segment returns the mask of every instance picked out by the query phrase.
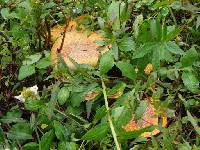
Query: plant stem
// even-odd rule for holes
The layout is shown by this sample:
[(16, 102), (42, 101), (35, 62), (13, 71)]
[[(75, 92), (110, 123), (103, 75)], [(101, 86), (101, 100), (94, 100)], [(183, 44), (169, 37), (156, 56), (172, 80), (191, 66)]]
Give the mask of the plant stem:
[(112, 135), (114, 139), (115, 144), (117, 148), (117, 150), (121, 150), (120, 145), (117, 139), (117, 135), (115, 131), (114, 124), (113, 126), (112, 118), (110, 114), (110, 109), (108, 105), (107, 95), (106, 91), (106, 87), (104, 82), (101, 76), (102, 88), (103, 88), (103, 92), (105, 103), (106, 109), (107, 111), (108, 121), (111, 129)]
[(175, 24), (176, 26), (177, 24), (177, 22), (173, 12), (171, 8), (172, 7), (168, 7), (173, 20)]

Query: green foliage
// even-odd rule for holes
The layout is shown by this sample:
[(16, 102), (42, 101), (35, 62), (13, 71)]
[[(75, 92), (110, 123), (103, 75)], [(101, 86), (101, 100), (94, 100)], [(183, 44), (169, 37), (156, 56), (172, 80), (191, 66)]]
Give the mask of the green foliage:
[[(200, 59), (199, 54), (200, 32), (199, 28), (200, 22), (199, 9), (200, 5), (198, 0), (188, 1), (167, 0), (159, 1), (154, 0), (120, 1), (109, 0), (65, 1), (22, 0), (18, 1), (10, 0), (0, 0), (0, 90), (0, 136), (0, 149), (48, 150), (53, 149), (63, 150), (92, 149), (117, 149), (117, 142), (122, 149), (147, 149), (151, 150), (172, 149), (199, 149), (199, 133), (199, 117), (200, 91), (199, 86), (200, 76)], [(82, 15), (87, 15), (79, 23), (84, 25), (88, 34), (94, 31), (101, 33), (105, 38), (97, 42), (104, 46), (112, 45), (109, 50), (100, 56), (98, 64), (94, 67), (87, 65), (80, 65), (72, 60), (77, 69), (72, 70), (68, 68), (60, 54), (57, 56), (61, 63), (55, 66), (52, 62), (50, 52), (53, 42), (50, 35), (52, 26), (59, 24), (63, 25), (69, 19), (74, 19)], [(132, 131), (125, 131), (125, 127), (133, 117), (138, 121), (145, 114), (149, 101), (154, 106), (155, 114), (161, 118), (165, 115), (170, 121), (166, 128), (162, 127), (160, 120), (158, 125), (145, 127)], [(161, 134), (147, 138), (141, 137), (142, 133), (152, 131), (157, 128)], [(38, 85), (39, 89), (38, 94), (23, 92), (34, 85)], [(20, 94), (26, 102), (19, 101), (15, 96)]]

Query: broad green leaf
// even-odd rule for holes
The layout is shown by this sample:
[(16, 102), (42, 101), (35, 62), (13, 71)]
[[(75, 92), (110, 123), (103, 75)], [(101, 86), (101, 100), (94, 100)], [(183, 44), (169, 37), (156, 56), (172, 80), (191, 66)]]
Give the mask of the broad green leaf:
[(53, 129), (51, 129), (51, 130), (45, 133), (41, 138), (40, 143), (39, 143), (41, 148), (43, 149), (41, 150), (49, 150), (53, 142), (54, 137), (55, 137)]
[(58, 150), (77, 150), (77, 144), (73, 142), (60, 142), (58, 145)]
[(32, 139), (32, 130), (29, 123), (18, 123), (14, 125), (13, 125), (11, 129), (10, 129), (8, 134), (8, 138), (14, 140), (23, 140)]
[(65, 127), (59, 122), (55, 120), (54, 120), (53, 124), (55, 132), (55, 134), (58, 140), (59, 139), (61, 141), (65, 141), (69, 140), (69, 136), (70, 134), (66, 127)]
[(159, 41), (161, 41), (162, 37), (161, 39), (162, 35), (162, 30), (161, 25), (156, 19), (152, 19), (150, 23), (150, 26), (151, 34), (154, 40)]
[(48, 58), (44, 58), (40, 59), (36, 64), (36, 67), (39, 69), (44, 69), (51, 65), (52, 63), (52, 61)]
[(12, 111), (5, 113), (7, 114), (3, 116), (0, 120), (2, 123), (7, 123), (20, 122), (24, 122), (24, 121), (21, 117), (22, 113), (18, 110), (12, 110)]
[(18, 80), (22, 80), (29, 76), (34, 74), (35, 72), (35, 67), (31, 65), (24, 65), (26, 66), (22, 65), (19, 70)]
[(110, 22), (114, 22), (115, 20), (119, 18), (119, 8), (120, 2), (117, 2), (113, 1), (108, 8), (107, 15), (108, 18)]
[(41, 108), (43, 106), (42, 102), (38, 100), (34, 100), (36, 99), (32, 100), (27, 100), (25, 103), (25, 107), (27, 110), (34, 111), (38, 111), (40, 107)]
[(58, 95), (58, 103), (61, 105), (65, 104), (65, 103), (69, 97), (70, 93), (70, 92), (68, 88), (69, 87), (62, 87), (59, 92)]
[(50, 100), (47, 104), (47, 109), (45, 113), (49, 116), (47, 117), (52, 117), (54, 114), (54, 110), (56, 106), (57, 102), (57, 99), (58, 93), (60, 89), (59, 87), (60, 83), (61, 82), (56, 82), (53, 86), (53, 88), (51, 92), (51, 96)]
[(164, 43), (166, 50), (170, 51), (171, 53), (179, 55), (183, 55), (184, 54), (184, 50), (183, 52), (182, 49), (175, 43), (171, 41), (170, 41), (166, 43)]
[(107, 107), (103, 106), (101, 107), (98, 109), (97, 109), (96, 113), (92, 122), (94, 123), (92, 124), (95, 124), (102, 118), (107, 114), (106, 109), (106, 108)]
[(132, 37), (124, 37), (120, 43), (118, 44), (119, 48), (121, 51), (125, 51), (126, 52), (131, 51), (135, 49), (135, 42), (134, 42)]
[(163, 56), (164, 52), (162, 48), (161, 49), (160, 45), (157, 45), (154, 50), (153, 53), (152, 57), (152, 61), (153, 69), (157, 69), (160, 65), (160, 61), (162, 56)]
[(29, 57), (25, 57), (27, 58), (22, 62), (24, 66), (27, 65), (31, 65), (39, 61), (42, 56), (40, 53), (36, 53), (36, 54), (28, 56)]
[(147, 43), (141, 46), (137, 49), (136, 50), (133, 54), (133, 59), (140, 58), (144, 57), (146, 54), (150, 53), (154, 50), (155, 46), (156, 43)]
[(118, 107), (112, 110), (112, 112), (113, 120), (114, 120), (116, 125), (120, 127), (121, 127), (127, 124), (132, 118), (133, 111), (132, 110), (127, 108), (128, 107), (122, 106), (120, 107)]
[(136, 113), (136, 119), (138, 120), (142, 117), (146, 110), (148, 106), (148, 102), (145, 100), (143, 100), (143, 102), (142, 100), (136, 110), (135, 115)]
[(184, 71), (182, 74), (182, 79), (184, 84), (187, 89), (194, 93), (198, 92), (199, 90), (199, 82), (197, 78), (193, 72), (189, 71)]
[(192, 48), (185, 53), (185, 54), (181, 59), (181, 63), (183, 67), (187, 67), (192, 66), (194, 62), (198, 59), (198, 54), (194, 47)]
[(116, 65), (121, 71), (123, 76), (127, 77), (133, 80), (135, 80), (136, 76), (136, 74), (135, 69), (133, 65), (126, 61), (119, 61), (119, 63), (118, 61)]
[(1, 15), (4, 19), (8, 19), (9, 17), (9, 9), (7, 8), (2, 8), (1, 11)]
[(102, 124), (99, 124), (93, 128), (91, 129), (84, 135), (83, 136), (81, 139), (84, 140), (99, 140), (105, 137), (108, 131), (108, 124), (106, 123)]
[(182, 144), (178, 144), (178, 149), (181, 150), (199, 150), (194, 148), (195, 149), (193, 149), (188, 142), (186, 142)]
[(39, 145), (38, 144), (34, 142), (30, 142), (30, 143), (25, 144), (23, 147), (24, 150), (38, 150), (39, 149)]
[(111, 68), (112, 70), (112, 68), (114, 65), (114, 60), (113, 55), (111, 51), (107, 51), (109, 52), (104, 53), (101, 58), (100, 61), (100, 62), (99, 66), (101, 75), (103, 75), (107, 73)]
[(83, 95), (84, 97), (84, 93), (80, 93), (74, 92), (73, 94), (72, 92), (70, 99), (69, 100), (71, 103), (73, 107), (79, 107), (81, 103), (84, 99)]
[(125, 3), (124, 2), (112, 1), (112, 2), (108, 8), (107, 14), (108, 20), (112, 25), (112, 29), (115, 30), (119, 30), (120, 28), (120, 18), (121, 14), (123, 11), (125, 7)]
[(169, 41), (172, 40), (177, 37), (180, 33), (182, 29), (181, 27), (175, 27), (174, 29), (167, 34), (165, 41)]
[(194, 128), (196, 132), (200, 135), (200, 128), (198, 124), (197, 119), (193, 117), (189, 111), (187, 111), (188, 120), (190, 121)]

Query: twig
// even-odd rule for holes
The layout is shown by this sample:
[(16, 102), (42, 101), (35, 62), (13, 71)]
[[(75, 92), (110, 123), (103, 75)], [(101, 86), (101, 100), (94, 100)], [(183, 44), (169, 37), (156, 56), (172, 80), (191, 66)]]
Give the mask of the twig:
[(176, 26), (177, 24), (177, 22), (173, 12), (171, 8), (169, 7), (168, 7), (173, 20), (175, 24)]
[(69, 22), (71, 19), (72, 14), (72, 10), (70, 10), (70, 15), (68, 19), (67, 16), (66, 16), (64, 11), (61, 5), (60, 6), (60, 2), (57, 0), (58, 7), (60, 8), (61, 12), (63, 15), (65, 20), (65, 24), (63, 36), (62, 41), (60, 46), (61, 47), (57, 49), (57, 51), (59, 54), (62, 49), (64, 44), (64, 42), (66, 33), (68, 24), (69, 24)]
[(117, 150), (121, 150), (120, 145), (117, 138), (117, 133), (116, 135), (115, 129), (113, 124), (112, 119), (110, 112), (110, 109), (108, 105), (107, 95), (106, 91), (106, 87), (104, 82), (101, 76), (102, 88), (103, 88), (103, 92), (105, 103), (106, 108), (107, 112), (108, 119), (112, 134), (112, 135), (114, 139), (115, 144), (117, 148)]
[(47, 37), (45, 38), (46, 40), (46, 46), (49, 50), (51, 46), (51, 32), (50, 25), (46, 17), (45, 19), (45, 23), (47, 30)]

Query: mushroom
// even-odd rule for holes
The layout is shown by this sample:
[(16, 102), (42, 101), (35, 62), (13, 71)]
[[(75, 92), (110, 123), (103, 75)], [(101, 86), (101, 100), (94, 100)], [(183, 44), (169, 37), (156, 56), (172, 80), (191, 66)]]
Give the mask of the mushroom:
[[(77, 24), (75, 21), (70, 21), (68, 25), (67, 30), (65, 34), (65, 37), (63, 46), (60, 52), (61, 56), (67, 65), (70, 69), (75, 69), (75, 68), (74, 64), (70, 61), (69, 57), (79, 64), (88, 64), (94, 66), (96, 66), (98, 62), (99, 56), (100, 58), (101, 52), (97, 50), (99, 49), (101, 45), (97, 44), (95, 41), (104, 39), (100, 34), (93, 32), (91, 34), (87, 34), (89, 33), (85, 31), (78, 31), (76, 30)], [(64, 32), (64, 27), (60, 26), (55, 26), (52, 30), (51, 35), (52, 33), (52, 39), (56, 41), (53, 45), (51, 52), (51, 57), (54, 63), (57, 64), (58, 60), (57, 59), (57, 49), (59, 49), (61, 45), (63, 36), (62, 35), (63, 30)], [(110, 50), (108, 49), (110, 48), (106, 47), (101, 51), (104, 52)]]

